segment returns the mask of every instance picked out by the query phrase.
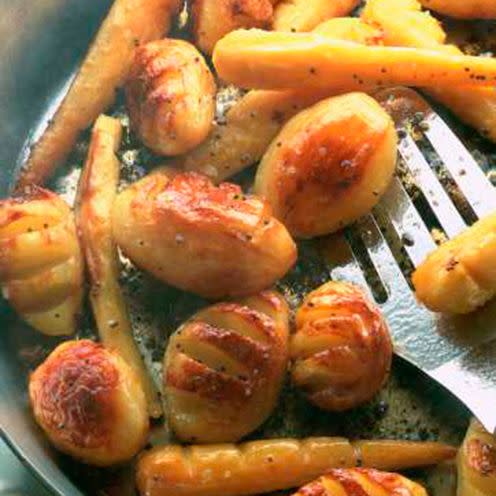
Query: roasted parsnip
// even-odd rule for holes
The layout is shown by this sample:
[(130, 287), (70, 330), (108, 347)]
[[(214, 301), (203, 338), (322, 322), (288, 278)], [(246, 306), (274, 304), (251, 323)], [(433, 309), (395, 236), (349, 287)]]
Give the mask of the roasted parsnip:
[[(253, 90), (247, 93), (227, 112), (225, 124), (215, 124), (209, 136), (199, 147), (187, 154), (173, 161), (172, 165), (206, 174), (215, 182), (219, 182), (233, 175), (261, 159), (273, 139), (287, 120), (303, 109), (337, 92), (324, 89), (317, 91), (300, 90), (276, 91)], [(339, 18), (320, 24), (316, 31), (331, 37), (366, 44), (380, 44), (381, 31), (355, 18)]]
[(216, 186), (205, 176), (193, 172), (181, 173), (168, 169), (161, 169), (152, 173), (119, 194), (113, 208), (113, 228), (114, 236), (124, 253), (141, 268), (149, 271), (162, 281), (211, 299), (251, 295), (271, 286), (290, 269), (296, 258), (296, 246), (284, 225), (272, 216), (270, 205), (262, 199), (253, 195), (244, 195), (239, 186), (227, 182)]
[(298, 32), (306, 32), (312, 30), (321, 23), (332, 18), (338, 18), (347, 16), (360, 2), (360, 0), (282, 0), (275, 6), (272, 26), (275, 31)]
[(19, 189), (30, 183), (42, 184), (56, 167), (64, 161), (72, 148), (79, 133), (93, 122), (101, 112), (114, 101), (116, 88), (123, 84), (128, 72), (136, 45), (160, 38), (168, 31), (173, 16), (181, 5), (180, 0), (115, 0), (84, 60), (67, 94), (49, 126), (35, 146), (18, 179)]
[(490, 300), (496, 293), (496, 212), (476, 223), (459, 235), (443, 244), (432, 253), (428, 257), (417, 269), (414, 273), (412, 279), (418, 299), (433, 311), (460, 314), (469, 313)]
[(93, 128), (90, 146), (79, 184), (77, 211), (77, 223), (91, 285), (90, 298), (100, 338), (107, 347), (118, 352), (134, 370), (146, 396), (150, 416), (157, 417), (162, 413), (157, 390), (146, 368), (133, 337), (131, 325), (122, 293), (119, 284), (119, 263), (117, 249), (112, 237), (110, 215), (116, 192), (119, 175), (120, 163), (115, 155), (120, 143), (122, 128), (118, 120), (102, 115), (97, 120)]
[(48, 437), (52, 444), (62, 451), (86, 463), (102, 466), (107, 466), (130, 460), (146, 443), (149, 425), (145, 398), (139, 379), (119, 354), (106, 349), (101, 345), (88, 340), (67, 341), (58, 346), (29, 378), (29, 396), (35, 419)]
[(378, 471), (373, 469), (365, 469), (358, 468), (354, 469), (335, 469), (330, 471), (318, 479), (303, 487), (292, 496), (338, 496), (380, 496), (428, 496), (426, 490), (418, 484), (398, 474)]
[(193, 0), (191, 5), (193, 29), (193, 34), (196, 46), (206, 53), (211, 54), (216, 43), (220, 39), (229, 32), (242, 27), (248, 28), (253, 27), (259, 27), (261, 28), (269, 26), (273, 15), (273, 4), (277, 0)]
[(438, 52), (434, 50), (376, 46), (365, 46), (360, 44), (335, 40), (317, 33), (292, 33), (270, 32), (254, 29), (233, 31), (217, 43), (213, 58), (219, 77), (228, 82), (246, 88), (267, 89), (300, 88), (338, 88), (360, 89), (364, 86), (375, 86), (379, 87), (391, 85), (449, 87), (453, 85), (469, 85), (486, 86), (496, 80), (496, 59)]
[(492, 0), (420, 0), (425, 7), (446, 15), (453, 17), (465, 19), (491, 19), (496, 18), (496, 3)]
[(193, 45), (183, 40), (164, 39), (148, 43), (137, 49), (126, 86), (127, 107), (129, 111), (131, 124), (143, 142), (157, 154), (164, 155), (177, 155), (187, 152), (202, 142), (208, 134), (212, 125), (215, 109), (215, 95), (216, 85), (212, 74), (201, 54)]
[(496, 492), (496, 437), (486, 431), (480, 423), (474, 418), (471, 422), (464, 441), (459, 451), (457, 460), (458, 478), (457, 496), (493, 496)]
[(271, 205), (275, 216), (285, 225), (294, 237), (309, 238), (334, 232), (349, 224), (370, 211), (377, 203), (389, 185), (395, 169), (397, 150), (397, 136), (392, 119), (373, 98), (363, 93), (350, 93), (324, 100), (298, 114), (289, 121), (274, 140), (261, 161), (255, 180), (254, 191), (265, 198)]
[(73, 214), (67, 204), (55, 194), (47, 190), (35, 186), (25, 188), (22, 196), (15, 197), (0, 201), (0, 282), (3, 295), (24, 320), (42, 333), (50, 335), (65, 335), (74, 333), (83, 298), (83, 258), (78, 242)]
[[(439, 22), (426, 11), (422, 11), (421, 4), (416, 0), (368, 0), (362, 15), (364, 20), (382, 29), (384, 36), (384, 43), (393, 46), (401, 46), (434, 49), (441, 53), (456, 54), (462, 54), (461, 50), (452, 45), (445, 45), (446, 35)], [(477, 129), (480, 133), (496, 142), (496, 93), (493, 87), (471, 87), (440, 88), (432, 87), (425, 89), (431, 96), (446, 106), (463, 121)], [(457, 5), (465, 4), (462, 2)]]
[(169, 424), (178, 438), (186, 442), (207, 443), (234, 442), (256, 429), (269, 415), (275, 407), (287, 367), (288, 357), (289, 311), (283, 297), (275, 292), (266, 291), (237, 302), (219, 303), (202, 310), (182, 325), (170, 339), (164, 359), (163, 378)]
[(311, 402), (324, 409), (334, 411), (341, 411), (355, 407), (371, 399), (380, 389), (388, 378), (391, 366), (393, 350), (388, 327), (378, 308), (372, 303), (360, 288), (347, 283), (331, 281), (311, 292), (305, 299), (296, 314), (296, 332), (292, 335), (290, 349), (292, 364), (291, 370), (293, 382), (304, 391)]
[[(250, 442), (239, 445), (219, 445), (182, 447), (173, 445), (157, 448), (144, 454), (139, 461), (137, 471), (137, 483), (140, 493), (147, 496), (237, 496), (257, 494), (296, 487), (309, 482), (332, 469), (355, 467), (361, 459), (359, 449), (347, 440), (342, 438), (311, 438), (304, 440), (269, 440)], [(395, 458), (388, 470), (396, 470), (397, 465), (404, 466), (404, 461), (410, 459), (410, 450), (424, 452), (425, 458), (414, 457), (411, 467), (433, 464), (455, 457), (456, 449), (446, 445), (435, 443), (395, 442), (391, 441), (390, 449)], [(381, 452), (386, 451), (381, 446)]]

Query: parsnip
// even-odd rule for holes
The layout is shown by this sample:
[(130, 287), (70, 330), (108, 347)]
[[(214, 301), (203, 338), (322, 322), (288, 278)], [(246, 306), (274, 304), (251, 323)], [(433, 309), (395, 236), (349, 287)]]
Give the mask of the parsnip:
[[(363, 20), (383, 29), (385, 45), (434, 49), (442, 53), (455, 54), (463, 53), (454, 45), (445, 45), (446, 35), (439, 22), (427, 12), (423, 12), (420, 3), (416, 0), (368, 0), (362, 16)], [(434, 98), (449, 108), (465, 123), (474, 127), (482, 134), (492, 140), (496, 142), (496, 90), (492, 87), (434, 88), (425, 89)]]
[(279, 31), (302, 32), (311, 31), (319, 24), (329, 19), (347, 16), (360, 2), (359, 0), (282, 0), (277, 5), (274, 11), (274, 15), (272, 25), (274, 30)]
[(119, 264), (117, 250), (111, 234), (110, 212), (116, 193), (120, 164), (115, 154), (120, 143), (122, 127), (118, 120), (101, 115), (97, 120), (94, 126), (87, 158), (79, 184), (77, 212), (77, 222), (91, 282), (90, 298), (99, 334), (102, 341), (108, 348), (117, 351), (135, 371), (141, 382), (147, 401), (150, 416), (157, 417), (162, 414), (157, 390), (147, 371), (133, 337), (131, 325), (122, 293), (118, 283), (119, 275)]
[(169, 28), (171, 19), (181, 4), (180, 0), (115, 0), (84, 60), (72, 85), (49, 126), (35, 146), (18, 179), (18, 189), (30, 183), (41, 184), (66, 159), (79, 133), (93, 122), (101, 112), (114, 101), (116, 88), (124, 82), (130, 66), (134, 49), (138, 45), (159, 38), (165, 34)]
[[(334, 95), (335, 91), (325, 89), (317, 91), (302, 90), (276, 91), (252, 90), (245, 95), (227, 112), (225, 124), (215, 124), (208, 138), (195, 150), (173, 161), (172, 165), (203, 173), (211, 177), (213, 181), (220, 182), (261, 159), (269, 145), (286, 121), (300, 111), (322, 99)], [(323, 23), (315, 31), (334, 38), (368, 44), (379, 44), (381, 39), (381, 31), (355, 18), (336, 18)]]
[(299, 88), (304, 87), (337, 89), (345, 87), (349, 90), (371, 85), (381, 86), (398, 85), (422, 86), (431, 85), (442, 87), (467, 84), (486, 86), (496, 80), (496, 60), (489, 58), (440, 53), (434, 50), (375, 46), (366, 46), (355, 43), (334, 40), (316, 33), (290, 33), (266, 32), (259, 30), (239, 30), (231, 33), (218, 42), (212, 58), (219, 76), (226, 81), (244, 87), (266, 89)]
[[(187, 448), (172, 446), (160, 447), (144, 454), (138, 463), (137, 474), (137, 482), (140, 494), (148, 496), (231, 496), (258, 494), (295, 487), (309, 482), (332, 468), (355, 467), (361, 459), (359, 451), (348, 440), (341, 438), (309, 438), (305, 440), (269, 440), (250, 442), (239, 445), (228, 445), (194, 446)], [(401, 465), (401, 460), (412, 460), (411, 467), (440, 462), (454, 457), (456, 449), (446, 445), (435, 443), (408, 443), (391, 441), (389, 459), (393, 459), (391, 470)], [(423, 450), (425, 458), (410, 457), (410, 452)], [(385, 453), (384, 447), (380, 447), (381, 453)]]

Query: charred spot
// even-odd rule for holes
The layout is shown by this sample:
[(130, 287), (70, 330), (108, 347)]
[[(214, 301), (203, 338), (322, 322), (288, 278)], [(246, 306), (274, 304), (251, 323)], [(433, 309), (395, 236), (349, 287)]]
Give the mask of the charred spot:
[(496, 475), (496, 449), (483, 441), (477, 439), (473, 439), (469, 441), (466, 449), (467, 451), (469, 465), (482, 475), (487, 476), (494, 474)]

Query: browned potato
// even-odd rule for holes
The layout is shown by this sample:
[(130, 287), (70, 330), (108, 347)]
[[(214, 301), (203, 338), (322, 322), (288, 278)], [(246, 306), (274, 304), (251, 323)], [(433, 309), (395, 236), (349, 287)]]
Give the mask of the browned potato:
[(496, 3), (492, 0), (420, 0), (424, 7), (431, 9), (443, 14), (453, 17), (467, 19), (491, 19), (496, 18)]
[(294, 383), (304, 391), (311, 402), (324, 409), (334, 411), (340, 411), (352, 408), (370, 400), (380, 389), (388, 378), (391, 366), (393, 349), (387, 325), (379, 310), (358, 287), (342, 282), (329, 282), (309, 294), (296, 313), (296, 333), (292, 336), (290, 351), (292, 362), (292, 378)]
[(373, 469), (366, 469), (357, 468), (353, 469), (338, 469), (332, 470), (315, 481), (303, 487), (292, 496), (338, 496), (381, 496), (428, 496), (426, 490), (418, 484), (398, 474), (378, 471)]
[(78, 243), (73, 215), (68, 205), (54, 193), (38, 187), (26, 188), (23, 196), (8, 199), (0, 201), (0, 280), (3, 295), (24, 320), (33, 327), (45, 334), (54, 335), (72, 334), (75, 330), (77, 318), (81, 305), (83, 293), (83, 259)]
[(316, 26), (325, 21), (332, 18), (338, 18), (346, 16), (360, 3), (360, 0), (281, 0), (275, 7), (272, 25), (273, 29), (277, 31), (303, 32), (313, 30)]
[(182, 2), (178, 0), (115, 0), (107, 16), (103, 22), (67, 94), (47, 129), (34, 147), (27, 163), (23, 169), (17, 183), (19, 190), (32, 183), (42, 184), (48, 177), (67, 157), (76, 141), (78, 134), (87, 127), (115, 100), (115, 89), (123, 84), (128, 72), (136, 45), (160, 38), (169, 30), (172, 18), (178, 11)]
[(179, 328), (169, 341), (164, 361), (163, 377), (169, 424), (178, 438), (186, 442), (206, 443), (233, 442), (255, 430), (269, 415), (275, 407), (286, 369), (288, 358), (288, 308), (282, 296), (273, 292), (266, 291), (238, 302), (216, 304), (199, 312)]
[(256, 193), (266, 198), (272, 206), (275, 216), (282, 221), (294, 236), (308, 238), (333, 232), (352, 222), (369, 211), (378, 201), (387, 188), (395, 170), (397, 136), (391, 119), (375, 100), (363, 93), (353, 93), (327, 99), (299, 113), (288, 122), (272, 143), (262, 160), (256, 176), (254, 189)]
[(269, 204), (256, 196), (244, 195), (239, 186), (227, 182), (215, 187), (206, 176), (195, 173), (177, 173), (163, 169), (151, 174), (118, 195), (113, 208), (113, 230), (115, 239), (127, 256), (140, 267), (149, 271), (159, 279), (182, 289), (194, 292), (204, 297), (216, 299), (254, 294), (270, 286), (287, 272), (296, 260), (296, 247), (285, 227), (273, 217)]
[(459, 451), (457, 463), (458, 473), (458, 496), (492, 496), (496, 494), (496, 437), (486, 431), (480, 423), (474, 418), (471, 422), (464, 441)]
[[(144, 454), (139, 461), (137, 471), (137, 483), (140, 493), (145, 496), (238, 496), (263, 493), (296, 487), (309, 482), (332, 469), (357, 466), (362, 460), (359, 447), (343, 438), (309, 438), (304, 440), (285, 439), (256, 441), (235, 445), (231, 444), (183, 447), (171, 445), (157, 448)], [(382, 445), (375, 454), (385, 456), (389, 463), (386, 470), (435, 464), (453, 458), (457, 448), (438, 443), (420, 443), (400, 441), (388, 441), (387, 449)], [(404, 492), (398, 492), (393, 496), (418, 496)], [(371, 456), (370, 460), (378, 460), (381, 466), (387, 465), (380, 461), (380, 456)], [(416, 456), (420, 452), (424, 453), (424, 458)], [(411, 452), (415, 453), (414, 457), (409, 456)]]
[(216, 89), (214, 79), (203, 57), (194, 46), (184, 40), (165, 39), (149, 43), (137, 49), (126, 87), (126, 99), (132, 126), (145, 144), (156, 153), (162, 155), (176, 155), (184, 153), (195, 147), (206, 138), (212, 125), (215, 109), (215, 93)]
[(491, 299), (496, 293), (496, 213), (491, 215), (479, 221), (462, 233), (439, 247), (417, 268), (412, 278), (416, 293), (418, 299), (433, 311), (460, 314), (471, 312)]
[(30, 377), (29, 384), (29, 396), (35, 418), (53, 445), (62, 451), (84, 462), (95, 465), (105, 466), (123, 462), (132, 458), (146, 443), (148, 431), (148, 416), (145, 397), (139, 381), (133, 371), (119, 355), (106, 349), (101, 345), (88, 340), (66, 342), (58, 346)]
[(211, 54), (217, 41), (232, 30), (243, 27), (268, 27), (272, 18), (273, 10), (272, 4), (276, 1), (266, 0), (192, 0), (192, 8), (193, 34), (196, 45), (207, 54)]

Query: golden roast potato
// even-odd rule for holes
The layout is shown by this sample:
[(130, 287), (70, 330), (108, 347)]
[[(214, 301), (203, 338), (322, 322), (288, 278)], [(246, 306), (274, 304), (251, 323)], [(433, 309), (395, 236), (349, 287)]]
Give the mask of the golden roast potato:
[(496, 212), (477, 222), (465, 231), (437, 248), (415, 271), (412, 278), (417, 298), (432, 311), (459, 314), (469, 313), (493, 298), (496, 293)]
[(34, 186), (25, 188), (23, 196), (7, 199), (0, 201), (0, 280), (3, 295), (22, 318), (33, 327), (45, 334), (52, 335), (72, 334), (75, 330), (76, 322), (80, 310), (83, 293), (83, 260), (76, 233), (73, 215), (68, 205), (57, 195), (47, 190)]
[(145, 396), (138, 379), (134, 372), (119, 355), (90, 340), (67, 341), (58, 346), (30, 377), (29, 384), (29, 397), (35, 418), (53, 445), (62, 451), (88, 464), (106, 466), (126, 461), (132, 458), (146, 443), (148, 431), (148, 415)]
[(496, 3), (492, 0), (420, 0), (424, 7), (428, 8), (443, 14), (453, 17), (467, 19), (491, 19), (496, 18)]
[(364, 468), (355, 468), (353, 469), (333, 469), (315, 481), (303, 487), (292, 496), (296, 496), (346, 496), (428, 496), (426, 490), (418, 484), (398, 474), (394, 473), (382, 472), (377, 470)]
[(134, 184), (117, 196), (113, 210), (113, 230), (115, 239), (125, 254), (138, 266), (150, 272), (159, 279), (174, 286), (214, 299), (254, 294), (269, 287), (289, 270), (296, 260), (296, 247), (285, 227), (272, 216), (270, 205), (256, 196), (243, 194), (239, 186), (227, 182), (216, 186), (205, 176), (193, 172), (183, 173), (160, 169)]
[(182, 40), (164, 39), (148, 43), (136, 49), (134, 60), (126, 86), (126, 98), (131, 124), (145, 145), (160, 155), (177, 155), (187, 152), (202, 142), (207, 136), (212, 126), (215, 109), (215, 95), (216, 87), (214, 79), (205, 61), (199, 51), (191, 44)]
[(275, 407), (286, 369), (288, 358), (288, 307), (282, 296), (274, 292), (266, 291), (237, 302), (219, 303), (200, 311), (179, 328), (169, 341), (164, 360), (163, 377), (169, 424), (178, 438), (186, 442), (207, 443), (234, 442), (256, 429), (269, 415)]
[(293, 361), (291, 373), (294, 384), (303, 390), (311, 402), (323, 409), (335, 411), (341, 411), (355, 407), (371, 399), (380, 389), (387, 379), (390, 371), (393, 351), (388, 327), (379, 310), (358, 287), (345, 282), (329, 282), (309, 294), (296, 313), (296, 332), (292, 337), (290, 345), (290, 356)]
[(264, 197), (272, 206), (275, 215), (295, 237), (307, 238), (331, 233), (349, 224), (372, 209), (388, 187), (395, 169), (397, 137), (393, 122), (389, 116), (374, 99), (363, 93), (352, 93), (329, 98), (299, 113), (288, 122), (273, 141), (262, 160), (255, 179), (255, 192)]
[(464, 441), (459, 451), (457, 460), (458, 478), (458, 496), (491, 496), (496, 494), (496, 437), (485, 430), (483, 426), (474, 418), (471, 422)]

